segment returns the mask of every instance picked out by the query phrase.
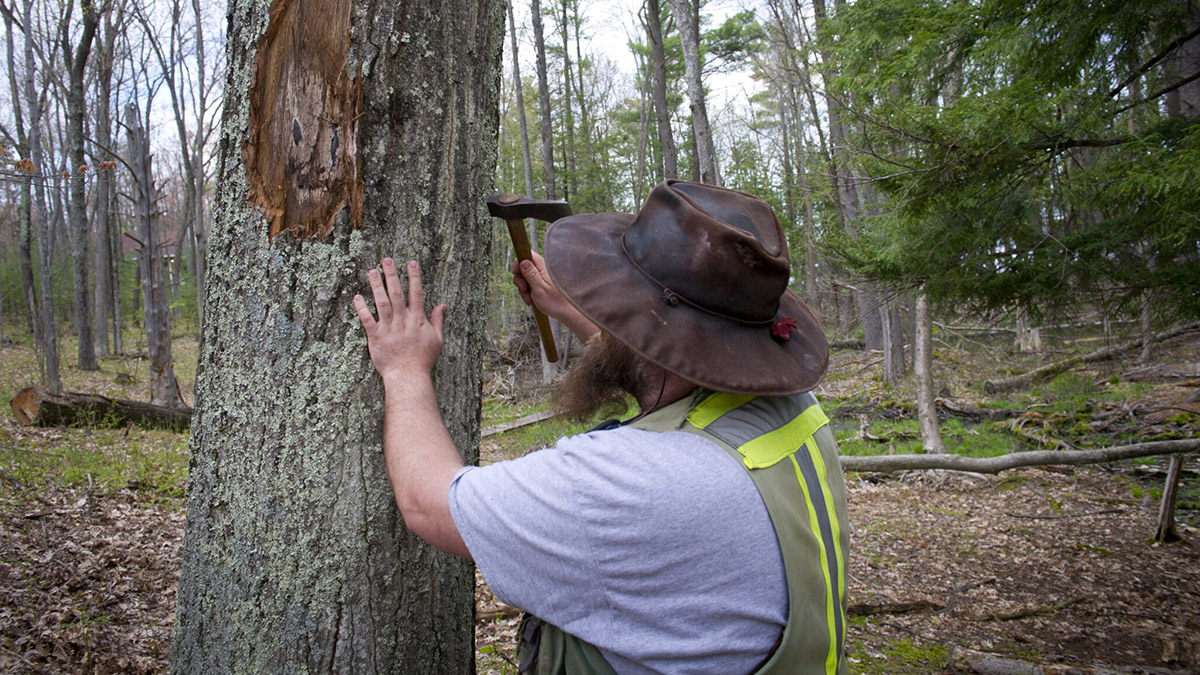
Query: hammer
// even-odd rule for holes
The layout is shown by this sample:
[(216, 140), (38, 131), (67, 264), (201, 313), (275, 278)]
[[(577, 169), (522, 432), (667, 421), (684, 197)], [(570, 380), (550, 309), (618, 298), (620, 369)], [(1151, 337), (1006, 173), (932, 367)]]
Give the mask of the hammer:
[[(563, 217), (572, 215), (572, 210), (566, 201), (542, 200), (521, 197), (514, 194), (501, 194), (492, 196), (487, 199), (488, 212), (494, 217), (501, 218), (506, 221), (518, 261), (531, 260), (531, 248), (523, 219), (531, 217), (548, 222), (553, 222)], [(559, 359), (548, 318), (535, 306), (533, 310), (542, 343), (545, 350), (547, 361), (555, 362)]]

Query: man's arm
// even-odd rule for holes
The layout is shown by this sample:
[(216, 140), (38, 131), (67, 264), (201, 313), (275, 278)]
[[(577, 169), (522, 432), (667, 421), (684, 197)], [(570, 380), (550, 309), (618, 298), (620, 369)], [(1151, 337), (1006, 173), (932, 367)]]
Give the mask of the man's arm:
[(372, 361), (382, 377), (385, 389), (385, 412), (383, 444), (387, 470), (397, 504), (409, 529), (436, 548), (465, 557), (470, 555), (450, 514), (447, 491), (456, 473), (464, 463), (443, 422), (432, 383), (431, 372), (443, 345), (444, 304), (436, 306), (428, 318), (424, 315), (423, 292), (418, 263), (408, 262), (408, 304), (393, 259), (382, 260), (383, 279), (376, 269), (368, 274), (378, 316), (376, 320), (361, 294), (354, 298), (354, 307), (366, 332)]

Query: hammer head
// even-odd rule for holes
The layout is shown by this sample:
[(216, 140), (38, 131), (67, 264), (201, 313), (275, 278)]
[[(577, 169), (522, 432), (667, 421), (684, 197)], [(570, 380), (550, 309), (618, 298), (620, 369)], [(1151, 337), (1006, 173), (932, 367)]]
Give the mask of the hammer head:
[(534, 218), (549, 222), (553, 222), (561, 218), (572, 215), (572, 209), (566, 201), (532, 199), (510, 194), (491, 195), (487, 200), (488, 211), (492, 216), (508, 220), (522, 220), (528, 218)]

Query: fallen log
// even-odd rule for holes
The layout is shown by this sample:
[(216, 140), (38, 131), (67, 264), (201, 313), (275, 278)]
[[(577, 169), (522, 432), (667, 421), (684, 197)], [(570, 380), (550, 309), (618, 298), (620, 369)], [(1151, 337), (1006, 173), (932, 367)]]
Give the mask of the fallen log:
[(1150, 456), (1179, 454), (1200, 451), (1200, 439), (1161, 441), (1086, 450), (1044, 451), (1017, 452), (986, 458), (967, 457), (951, 454), (915, 454), (880, 456), (842, 456), (839, 461), (845, 471), (873, 472), (885, 472), (940, 469), (996, 474), (1002, 471), (1029, 466), (1086, 465)]
[(481, 432), (481, 437), (486, 437), (530, 425), (553, 418), (557, 415), (554, 411), (548, 410), (535, 413), (507, 422), (494, 425), (484, 428)]
[(934, 400), (937, 406), (949, 413), (961, 416), (993, 420), (1002, 420), (1026, 415), (1031, 411), (1012, 409), (986, 409), (953, 400), (948, 398), (939, 397)]
[[(1141, 338), (1065, 359), (1039, 367), (1017, 376), (1000, 380), (985, 382), (984, 389), (990, 395), (1022, 387), (1071, 369), (1079, 365), (1107, 360), (1142, 347)], [(1153, 337), (1152, 342), (1160, 342), (1193, 331), (1200, 329), (1200, 322), (1193, 323), (1157, 334)]]
[(116, 427), (132, 424), (145, 428), (183, 431), (189, 428), (192, 408), (171, 408), (138, 401), (108, 398), (102, 395), (70, 392), (56, 393), (37, 388), (31, 387), (20, 390), (11, 400), (11, 408), (18, 422), (26, 426), (41, 426), (102, 425)]

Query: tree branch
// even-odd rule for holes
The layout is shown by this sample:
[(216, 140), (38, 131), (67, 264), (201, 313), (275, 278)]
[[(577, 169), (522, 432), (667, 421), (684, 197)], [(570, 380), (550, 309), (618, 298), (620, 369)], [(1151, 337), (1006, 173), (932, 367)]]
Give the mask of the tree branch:
[(1133, 72), (1124, 80), (1109, 92), (1109, 97), (1115, 97), (1122, 90), (1140, 76), (1162, 60), (1173, 51), (1192, 39), (1200, 35), (1200, 26), (1188, 34), (1180, 37), (1170, 43), (1148, 61)]
[(1186, 453), (1200, 451), (1200, 439), (1162, 441), (1087, 450), (1018, 452), (987, 458), (966, 457), (952, 454), (925, 455), (919, 454), (880, 456), (841, 456), (840, 461), (844, 470), (866, 472), (892, 472), (896, 471), (940, 469), (996, 474), (1002, 471), (1030, 466), (1069, 465), (1087, 465), (1148, 456)]

